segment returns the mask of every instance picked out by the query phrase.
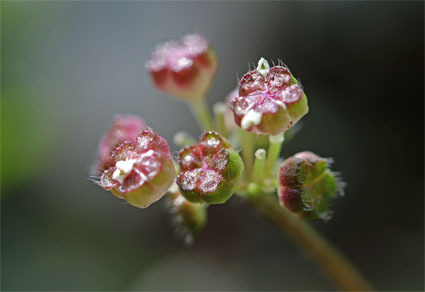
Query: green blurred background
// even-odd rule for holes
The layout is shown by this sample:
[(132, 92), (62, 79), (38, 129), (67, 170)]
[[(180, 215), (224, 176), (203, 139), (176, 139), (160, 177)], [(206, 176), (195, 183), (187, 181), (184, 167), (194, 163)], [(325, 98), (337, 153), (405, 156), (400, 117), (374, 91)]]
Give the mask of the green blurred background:
[(165, 96), (154, 88), (143, 66), (155, 44), (188, 32), (200, 32), (211, 41), (219, 57), (220, 69), (209, 100), (211, 105), (220, 100), (236, 86), (236, 78), (243, 75), (251, 64), (262, 56), (272, 60), (282, 59), (302, 82), (309, 97), (310, 113), (303, 120), (303, 129), (284, 149), (285, 157), (306, 149), (335, 159), (334, 169), (341, 171), (347, 184), (345, 197), (333, 202), (334, 216), (330, 222), (314, 222), (315, 226), (350, 258), (379, 290), (424, 290), (423, 98), (424, 62), (424, 2), (418, 2), (163, 2), (78, 2), (1, 1), (1, 290), (330, 290), (335, 289), (307, 256), (295, 245), (238, 198), (209, 209), (209, 223), (190, 248), (174, 237), (163, 201), (143, 211), (127, 205), (88, 180), (89, 171), (95, 160), (97, 144), (115, 113), (138, 113), (161, 135), (172, 141), (173, 134), (182, 128), (198, 136), (199, 132), (185, 104)]

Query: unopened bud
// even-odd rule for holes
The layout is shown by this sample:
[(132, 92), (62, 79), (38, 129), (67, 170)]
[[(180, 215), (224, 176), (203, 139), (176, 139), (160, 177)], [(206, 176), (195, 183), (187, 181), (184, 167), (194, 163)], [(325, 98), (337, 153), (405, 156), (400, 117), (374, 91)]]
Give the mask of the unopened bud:
[(179, 153), (178, 160), (180, 168), (180, 172), (177, 178), (177, 183), (184, 197), (188, 200), (195, 203), (199, 203), (203, 202), (213, 204), (224, 203), (230, 198), (239, 179), (243, 171), (244, 166), (241, 157), (231, 147), (230, 143), (216, 132), (209, 131), (204, 133), (200, 140), (199, 144), (183, 148)]
[(244, 75), (239, 84), (238, 95), (233, 98), (231, 106), (236, 124), (244, 130), (253, 132), (260, 134), (275, 135), (285, 131), (290, 128), (308, 112), (307, 98), (299, 84), (286, 67), (282, 66), (275, 66), (270, 68), (268, 62), (261, 57), (257, 69), (249, 72)]
[(95, 173), (96, 175), (100, 174), (107, 169), (113, 165), (113, 161), (111, 157), (113, 150), (120, 144), (126, 141), (136, 142), (136, 136), (146, 129), (146, 125), (142, 119), (137, 116), (133, 115), (118, 115), (114, 117), (114, 118), (107, 132), (99, 144), (98, 149), (98, 161)]
[(216, 55), (207, 41), (201, 35), (194, 34), (184, 36), (180, 41), (170, 41), (160, 45), (154, 51), (150, 60), (146, 64), (146, 68), (150, 73), (157, 88), (170, 94), (188, 100), (201, 97), (205, 95), (211, 84), (218, 67)]
[(329, 168), (330, 160), (322, 158), (310, 152), (301, 152), (283, 161), (279, 169), (278, 178), (278, 193), (281, 205), (290, 211), (298, 214), (304, 217), (311, 218), (318, 217), (326, 220), (330, 215), (329, 206), (329, 202), (337, 193), (341, 185), (336, 176)]
[(110, 191), (116, 196), (127, 201), (132, 205), (141, 208), (145, 208), (154, 202), (158, 200), (164, 195), (175, 180), (176, 174), (169, 147), (165, 139), (159, 136), (151, 130), (144, 130), (137, 138), (137, 142), (126, 141), (118, 146), (113, 152), (111, 158), (114, 164), (107, 169), (102, 174), (98, 184), (105, 189)]

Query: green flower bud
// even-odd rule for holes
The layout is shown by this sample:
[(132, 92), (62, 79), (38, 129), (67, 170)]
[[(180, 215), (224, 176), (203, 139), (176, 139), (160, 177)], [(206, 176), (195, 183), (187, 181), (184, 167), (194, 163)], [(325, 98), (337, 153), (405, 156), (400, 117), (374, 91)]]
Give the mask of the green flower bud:
[(301, 152), (287, 159), (281, 164), (278, 174), (278, 180), (279, 184), (278, 193), (281, 205), (290, 211), (307, 218), (314, 218), (318, 217), (324, 219), (330, 218), (329, 203), (330, 199), (334, 198), (338, 192), (342, 192), (342, 184), (333, 172), (328, 168), (332, 160), (322, 158), (310, 152)]
[(229, 142), (217, 133), (212, 131), (204, 132), (199, 144), (186, 147), (181, 150), (178, 155), (178, 160), (180, 168), (180, 172), (176, 181), (184, 197), (189, 201), (195, 203), (202, 203), (217, 204), (226, 202), (231, 196), (244, 168), (242, 160), (238, 153), (233, 150)]

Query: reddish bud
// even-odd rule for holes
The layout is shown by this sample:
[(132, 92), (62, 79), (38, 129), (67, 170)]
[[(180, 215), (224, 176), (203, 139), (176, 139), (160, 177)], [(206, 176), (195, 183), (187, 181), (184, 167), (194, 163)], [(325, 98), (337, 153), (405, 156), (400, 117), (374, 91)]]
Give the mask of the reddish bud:
[(199, 144), (183, 148), (179, 153), (178, 160), (180, 168), (180, 172), (176, 181), (184, 197), (188, 200), (195, 203), (205, 202), (210, 204), (223, 203), (227, 201), (233, 193), (235, 186), (243, 171), (243, 162), (239, 155), (231, 147), (230, 143), (222, 137), (216, 132), (209, 131), (204, 133)]
[(146, 68), (150, 73), (155, 84), (160, 90), (170, 93), (172, 95), (187, 99), (203, 97), (210, 86), (218, 67), (215, 53), (205, 39), (202, 36), (195, 34), (184, 36), (179, 42), (173, 41), (167, 42), (158, 46), (153, 53), (151, 58), (146, 64)]
[(125, 141), (129, 141), (136, 142), (136, 136), (146, 129), (146, 126), (143, 120), (137, 116), (131, 115), (117, 115), (113, 120), (107, 132), (99, 144), (98, 149), (98, 160), (96, 174), (99, 174), (113, 165), (113, 161), (111, 156), (113, 151), (117, 146)]
[(231, 106), (236, 124), (245, 130), (254, 132), (260, 134), (275, 135), (285, 131), (291, 127), (308, 112), (307, 98), (296, 80), (287, 68), (282, 66), (277, 66), (270, 68), (268, 63), (264, 58), (260, 58), (257, 69), (246, 73), (240, 81), (238, 91), (238, 95), (233, 98)]
[(330, 216), (329, 207), (329, 200), (335, 196), (339, 188), (341, 192), (341, 184), (336, 176), (329, 168), (330, 160), (322, 158), (310, 152), (301, 152), (285, 160), (279, 168), (278, 177), (279, 186), (278, 193), (281, 205), (290, 211), (301, 215), (301, 216), (310, 218), (319, 217), (326, 220)]
[(159, 136), (151, 130), (144, 130), (137, 138), (137, 142), (126, 141), (116, 147), (111, 156), (112, 161), (112, 165), (102, 173), (99, 185), (105, 189), (110, 191), (118, 197), (124, 199), (136, 207), (145, 208), (162, 197), (167, 191), (174, 181), (176, 174), (169, 147), (165, 139)]

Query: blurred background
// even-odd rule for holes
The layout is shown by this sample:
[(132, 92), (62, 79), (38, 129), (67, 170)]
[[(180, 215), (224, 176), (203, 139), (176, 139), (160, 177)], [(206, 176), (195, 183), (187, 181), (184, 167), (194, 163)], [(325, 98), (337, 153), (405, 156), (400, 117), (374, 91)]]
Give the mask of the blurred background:
[(172, 2), (155, 2), (1, 1), (1, 267), (1, 290), (331, 290), (335, 289), (318, 268), (302, 251), (240, 199), (234, 198), (224, 205), (209, 207), (209, 223), (190, 248), (174, 236), (166, 209), (161, 201), (144, 210), (134, 208), (104, 191), (86, 178), (96, 158), (97, 144), (115, 113), (139, 114), (157, 132), (169, 140), (173, 151), (179, 150), (172, 143), (172, 135), (183, 128), (196, 136), (200, 133), (186, 105), (159, 92), (153, 86), (144, 66), (156, 44), (189, 32), (201, 33), (212, 43), (220, 61), (220, 68), (209, 98), (210, 105), (222, 100), (237, 85), (237, 76), (241, 76), (262, 56), (272, 60), (282, 59), (302, 83), (309, 98), (310, 112), (303, 120), (303, 129), (284, 149), (285, 157), (306, 149), (336, 160), (333, 169), (341, 171), (347, 184), (345, 197), (333, 203), (334, 217), (331, 221), (313, 223), (325, 236), (345, 253), (378, 290), (424, 290), (424, 191), (423, 187), (424, 31), (424, 2)]

